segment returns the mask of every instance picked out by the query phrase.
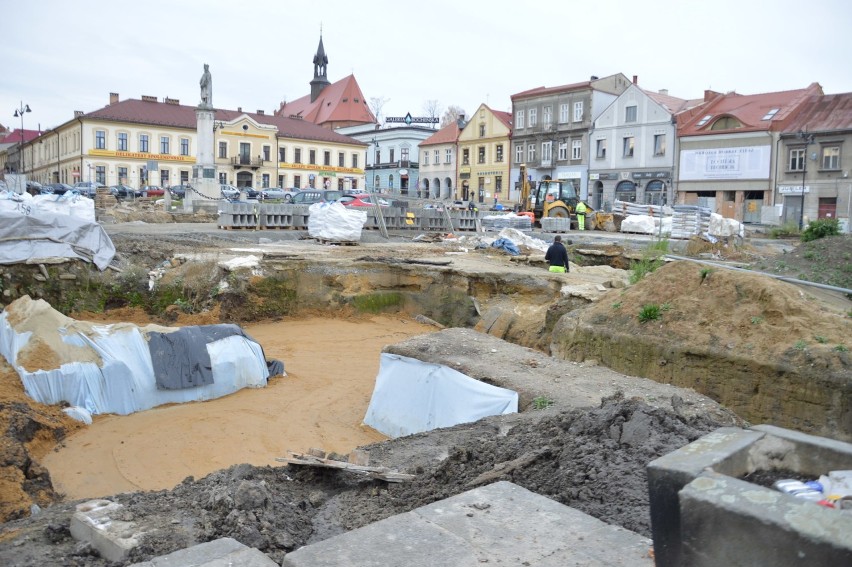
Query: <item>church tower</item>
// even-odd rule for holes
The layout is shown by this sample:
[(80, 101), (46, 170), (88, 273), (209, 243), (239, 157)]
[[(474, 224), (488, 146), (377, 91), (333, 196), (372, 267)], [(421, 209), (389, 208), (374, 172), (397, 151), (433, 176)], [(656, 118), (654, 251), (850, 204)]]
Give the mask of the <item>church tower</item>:
[(314, 77), (310, 84), (311, 86), (311, 103), (317, 99), (324, 88), (330, 85), (327, 76), (327, 69), (328, 59), (325, 53), (321, 34), (317, 52), (314, 57)]

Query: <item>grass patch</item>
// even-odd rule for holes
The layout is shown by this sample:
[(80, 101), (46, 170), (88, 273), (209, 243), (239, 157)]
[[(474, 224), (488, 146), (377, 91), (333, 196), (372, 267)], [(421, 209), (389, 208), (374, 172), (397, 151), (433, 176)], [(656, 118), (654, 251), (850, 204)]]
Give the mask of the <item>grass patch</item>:
[(794, 345), (794, 349), (801, 351), (805, 350), (807, 347), (807, 343), (803, 340), (798, 340)]
[(751, 323), (756, 325), (762, 323), (764, 320), (764, 318), (759, 316), (755, 316), (751, 317)]
[(540, 396), (533, 399), (532, 404), (533, 409), (538, 410), (544, 409), (556, 403), (551, 399), (545, 396)]
[(834, 347), (833, 348), (834, 351), (841, 352), (848, 352), (849, 348), (842, 344), (839, 344)]
[(403, 298), (401, 294), (397, 292), (383, 292), (357, 296), (352, 299), (352, 304), (358, 311), (372, 313), (378, 313), (391, 308), (395, 309), (401, 306)]
[(662, 316), (662, 311), (660, 306), (655, 304), (647, 304), (642, 307), (638, 315), (639, 321), (643, 323), (654, 320), (658, 319)]
[(796, 223), (786, 223), (784, 225), (770, 229), (769, 234), (770, 238), (776, 239), (790, 237), (795, 237), (800, 235), (800, 232)]

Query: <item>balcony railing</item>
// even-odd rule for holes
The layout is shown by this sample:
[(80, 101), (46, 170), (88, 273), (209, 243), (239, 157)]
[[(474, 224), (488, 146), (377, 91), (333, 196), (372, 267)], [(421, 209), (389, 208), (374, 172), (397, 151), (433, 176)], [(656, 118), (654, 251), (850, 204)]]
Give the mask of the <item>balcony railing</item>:
[(231, 158), (231, 163), (235, 168), (248, 167), (258, 168), (263, 166), (265, 160), (260, 156), (255, 157), (245, 156), (235, 156)]

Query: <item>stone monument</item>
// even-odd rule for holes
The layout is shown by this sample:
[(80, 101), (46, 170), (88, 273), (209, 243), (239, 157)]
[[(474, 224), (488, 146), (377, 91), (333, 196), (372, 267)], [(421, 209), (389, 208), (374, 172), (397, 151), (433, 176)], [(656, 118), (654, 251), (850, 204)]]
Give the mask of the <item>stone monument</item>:
[(191, 184), (192, 190), (187, 190), (184, 202), (184, 212), (193, 212), (199, 209), (215, 209), (221, 196), (221, 192), (217, 176), (214, 154), (214, 125), (215, 111), (212, 105), (212, 76), (209, 69), (209, 65), (205, 63), (203, 73), (199, 83), (201, 96), (200, 102), (196, 109), (197, 125), (197, 144), (196, 163), (193, 167), (193, 174)]

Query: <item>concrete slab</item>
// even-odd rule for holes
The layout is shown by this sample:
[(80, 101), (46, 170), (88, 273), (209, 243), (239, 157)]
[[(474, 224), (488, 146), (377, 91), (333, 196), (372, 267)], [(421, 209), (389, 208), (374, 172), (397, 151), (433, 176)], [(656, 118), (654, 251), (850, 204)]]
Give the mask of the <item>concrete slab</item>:
[(500, 482), (476, 489), (302, 548), (286, 555), (282, 567), (311, 567), (344, 566), (375, 567), (392, 565), (478, 567), (484, 564), (524, 565), (530, 567), (597, 566), (654, 566), (651, 540), (619, 527), (611, 525), (508, 482)]
[(246, 546), (231, 538), (221, 538), (216, 540), (210, 541), (144, 562), (133, 564), (129, 567), (230, 567), (234, 566), (247, 567), (278, 567), (278, 564), (260, 551)]
[(119, 519), (123, 505), (107, 500), (100, 499), (78, 504), (70, 522), (70, 533), (76, 540), (87, 542), (100, 553), (102, 557), (111, 561), (122, 561), (126, 559), (132, 549), (139, 544), (139, 538), (145, 533), (138, 530), (133, 522), (124, 521)]

